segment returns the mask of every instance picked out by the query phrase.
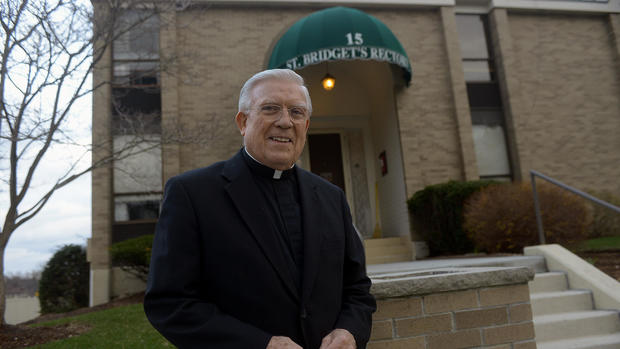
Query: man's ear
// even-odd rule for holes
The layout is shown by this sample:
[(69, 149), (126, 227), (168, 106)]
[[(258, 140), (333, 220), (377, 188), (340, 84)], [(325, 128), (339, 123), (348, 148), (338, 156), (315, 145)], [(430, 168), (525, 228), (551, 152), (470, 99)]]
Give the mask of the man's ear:
[(235, 121), (242, 136), (245, 136), (245, 132), (247, 123), (247, 116), (246, 114), (242, 112), (238, 112), (236, 116), (235, 117)]

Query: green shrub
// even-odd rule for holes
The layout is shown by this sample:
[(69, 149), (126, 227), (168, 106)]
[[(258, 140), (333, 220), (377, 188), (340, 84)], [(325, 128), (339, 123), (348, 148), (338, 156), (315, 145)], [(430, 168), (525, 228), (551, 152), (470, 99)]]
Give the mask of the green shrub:
[[(588, 237), (591, 238), (607, 237), (620, 236), (620, 213), (614, 211), (610, 209), (594, 203), (589, 203), (592, 217), (592, 222), (588, 230)], [(607, 191), (593, 192), (595, 191), (589, 193), (597, 198), (612, 204), (616, 206), (620, 207), (620, 198)]]
[[(531, 186), (529, 183), (510, 183), (488, 187), (474, 194), (466, 201), (464, 213), (464, 228), (478, 250), (491, 253), (500, 252), (521, 252), (523, 247), (539, 244), (538, 233)], [(584, 239), (589, 222), (589, 216), (586, 205), (580, 197), (548, 184), (542, 183), (537, 187), (543, 225), (547, 243), (556, 243), (566, 245), (571, 245)]]
[(151, 250), (154, 236), (152, 233), (135, 238), (130, 239), (110, 245), (110, 249), (112, 264), (119, 267), (123, 270), (145, 281), (146, 281), (148, 273), (151, 255)]
[(88, 306), (89, 268), (86, 258), (86, 253), (84, 247), (78, 245), (70, 244), (62, 247), (54, 254), (43, 270), (39, 284), (39, 301), (42, 314), (66, 312), (82, 307)]
[(430, 255), (467, 253), (473, 251), (473, 244), (462, 229), (462, 211), (464, 201), (473, 193), (496, 182), (487, 180), (462, 182), (453, 181), (429, 186), (415, 193), (408, 201), (408, 206), (411, 217), (412, 229), (423, 239), (428, 243)]

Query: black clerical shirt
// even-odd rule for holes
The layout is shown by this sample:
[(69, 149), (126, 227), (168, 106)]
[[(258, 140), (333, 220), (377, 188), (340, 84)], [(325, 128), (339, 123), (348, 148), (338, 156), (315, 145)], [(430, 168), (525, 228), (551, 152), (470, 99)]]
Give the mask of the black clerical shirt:
[(246, 161), (252, 173), (257, 186), (264, 197), (266, 205), (265, 210), (269, 215), (280, 237), (282, 246), (285, 252), (294, 262), (294, 267), (290, 269), (296, 279), (298, 287), (301, 287), (301, 274), (303, 270), (303, 234), (302, 230), (300, 198), (295, 165), (290, 169), (283, 171), (275, 170), (257, 161), (244, 149), (243, 154)]

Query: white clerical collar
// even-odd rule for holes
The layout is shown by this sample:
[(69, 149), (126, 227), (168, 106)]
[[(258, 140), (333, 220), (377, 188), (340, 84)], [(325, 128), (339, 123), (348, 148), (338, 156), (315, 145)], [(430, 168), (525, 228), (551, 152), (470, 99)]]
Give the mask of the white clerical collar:
[[(247, 155), (253, 160), (260, 164), (273, 170), (274, 172), (272, 178), (275, 179), (280, 179), (284, 171), (280, 170), (274, 169), (264, 164), (256, 159), (248, 152), (246, 147), (244, 147), (244, 150)], [(295, 166), (295, 162), (289, 169), (290, 170), (291, 169)]]

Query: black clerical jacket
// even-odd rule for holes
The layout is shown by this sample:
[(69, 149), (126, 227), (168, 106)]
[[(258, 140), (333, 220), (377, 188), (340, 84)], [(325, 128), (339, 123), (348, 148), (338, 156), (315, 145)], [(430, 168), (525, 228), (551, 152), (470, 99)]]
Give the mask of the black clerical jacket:
[(306, 349), (319, 348), (322, 338), (335, 328), (344, 328), (353, 334), (359, 348), (364, 348), (370, 335), (371, 315), (375, 308), (375, 300), (369, 292), (370, 281), (366, 275), (363, 246), (352, 225), (349, 209), (343, 191), (319, 177), (301, 169), (297, 169), (302, 212), (304, 243), (304, 266), (301, 290), (294, 280), (295, 263), (283, 250), (275, 228), (266, 211), (248, 166), (239, 152), (230, 160), (182, 174), (169, 180), (166, 185), (162, 209), (156, 230), (144, 307), (149, 321), (168, 339), (179, 348), (265, 348), (272, 336), (288, 336)]

